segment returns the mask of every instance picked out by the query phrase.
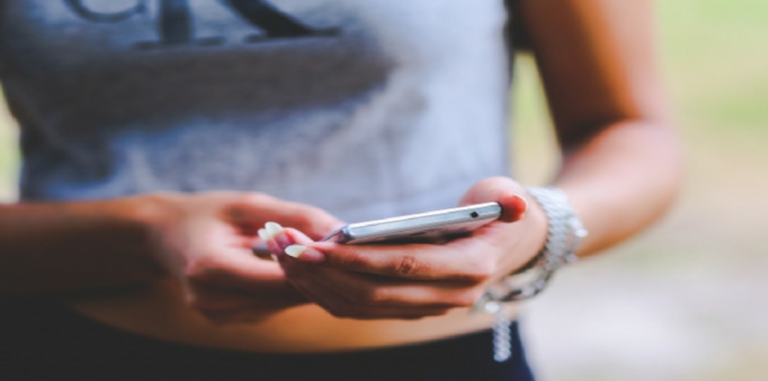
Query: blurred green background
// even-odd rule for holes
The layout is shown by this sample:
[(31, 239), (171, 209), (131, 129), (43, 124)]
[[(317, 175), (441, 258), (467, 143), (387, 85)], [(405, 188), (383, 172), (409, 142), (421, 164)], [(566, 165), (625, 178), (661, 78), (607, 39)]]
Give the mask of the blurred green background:
[[(663, 0), (657, 2), (659, 39), (666, 79), (687, 151), (686, 187), (676, 208), (657, 226), (618, 249), (597, 258), (586, 260), (559, 274), (552, 288), (538, 299), (528, 303), (523, 322), (525, 336), (530, 345), (530, 356), (543, 381), (724, 380), (768, 380), (768, 261), (765, 236), (768, 232), (768, 65), (768, 0)], [(555, 164), (548, 128), (549, 121), (535, 69), (529, 56), (520, 58), (514, 89), (514, 117), (517, 172), (526, 183), (542, 182)], [(0, 111), (0, 199), (12, 201), (18, 164), (17, 131), (8, 115)]]
[[(768, 0), (662, 0), (656, 2), (659, 43), (666, 81), (686, 149), (687, 165), (685, 188), (676, 208), (654, 228), (620, 248), (593, 259), (586, 260), (559, 274), (552, 287), (540, 298), (530, 302), (522, 324), (530, 345), (531, 357), (543, 381), (591, 381), (768, 380), (768, 249), (764, 239), (768, 233)], [(542, 182), (555, 164), (551, 154), (552, 142), (545, 129), (549, 122), (531, 57), (523, 57), (517, 76), (514, 125), (524, 136), (517, 140), (516, 160), (522, 163), (519, 174), (525, 182)]]

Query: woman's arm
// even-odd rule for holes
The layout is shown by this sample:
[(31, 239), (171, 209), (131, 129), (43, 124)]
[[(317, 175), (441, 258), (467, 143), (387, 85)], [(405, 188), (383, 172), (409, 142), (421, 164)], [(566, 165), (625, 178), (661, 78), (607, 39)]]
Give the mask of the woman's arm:
[(134, 197), (110, 201), (0, 205), (0, 296), (46, 292), (64, 292), (76, 289), (125, 285), (146, 282), (163, 276), (164, 272), (150, 249), (152, 240), (150, 226), (155, 214), (161, 213), (162, 202), (152, 197)]
[(590, 233), (589, 237), (583, 241), (580, 254), (587, 255), (622, 241), (653, 222), (667, 209), (680, 187), (681, 157), (677, 138), (671, 127), (667, 102), (661, 83), (654, 43), (653, 12), (650, 0), (629, 1), (615, 0), (521, 0), (517, 10), (539, 67), (563, 154), (563, 164), (553, 184), (566, 192)]
[(337, 228), (340, 222), (322, 210), (305, 205), (284, 201), (258, 193), (211, 192), (197, 194), (152, 194), (103, 201), (0, 205), (0, 296), (46, 293), (64, 293), (76, 290), (98, 290), (106, 287), (146, 283), (164, 276), (172, 276), (179, 282), (187, 304), (213, 321), (219, 323), (246, 321), (260, 316), (267, 312), (305, 303), (306, 299), (289, 285), (278, 263), (256, 257), (251, 250), (259, 241), (257, 232), (268, 220), (299, 228), (318, 238)]

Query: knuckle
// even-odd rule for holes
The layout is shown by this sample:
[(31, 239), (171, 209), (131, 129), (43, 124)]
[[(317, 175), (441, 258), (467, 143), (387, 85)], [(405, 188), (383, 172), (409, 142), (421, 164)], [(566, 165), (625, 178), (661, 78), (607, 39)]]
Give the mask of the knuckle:
[(396, 261), (392, 270), (393, 275), (398, 276), (410, 276), (418, 273), (423, 271), (424, 265), (422, 262), (413, 255), (405, 255)]

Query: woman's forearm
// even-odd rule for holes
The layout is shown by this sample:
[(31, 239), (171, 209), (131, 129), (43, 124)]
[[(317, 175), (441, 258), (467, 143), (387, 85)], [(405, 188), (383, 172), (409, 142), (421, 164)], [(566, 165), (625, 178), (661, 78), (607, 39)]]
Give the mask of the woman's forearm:
[(526, 33), (541, 75), (559, 141), (565, 152), (563, 166), (555, 181), (556, 185), (565, 190), (590, 233), (581, 246), (580, 254), (588, 255), (619, 242), (636, 233), (658, 218), (669, 206), (680, 186), (681, 164), (679, 145), (669, 121), (671, 115), (660, 73), (654, 36), (654, 10), (650, 1), (574, 0), (516, 1), (521, 19), (521, 27)]
[(673, 130), (661, 122), (627, 121), (617, 123), (606, 129), (580, 149), (565, 157), (562, 169), (555, 181), (555, 185), (564, 189), (590, 234), (582, 243), (579, 255), (588, 255), (616, 244), (651, 224), (669, 207), (679, 191), (681, 179), (681, 157), (678, 140)]
[(146, 223), (155, 212), (157, 205), (151, 196), (92, 202), (26, 203), (0, 205), (0, 296), (57, 292), (90, 288), (126, 285), (148, 281), (162, 276), (163, 272), (151, 253), (152, 235)]

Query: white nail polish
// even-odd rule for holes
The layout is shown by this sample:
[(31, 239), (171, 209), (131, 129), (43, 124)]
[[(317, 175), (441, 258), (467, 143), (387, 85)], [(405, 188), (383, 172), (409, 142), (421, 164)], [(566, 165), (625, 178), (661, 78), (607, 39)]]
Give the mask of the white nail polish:
[(267, 222), (265, 225), (266, 232), (267, 231), (272, 239), (274, 236), (282, 232), (283, 231), (283, 227), (277, 223), (273, 222)]
[(258, 235), (262, 241), (266, 242), (272, 239), (272, 237), (267, 231), (267, 230), (262, 228), (258, 230)]
[(285, 253), (290, 256), (296, 258), (298, 258), (303, 252), (307, 250), (307, 247), (302, 245), (292, 245), (285, 248)]

